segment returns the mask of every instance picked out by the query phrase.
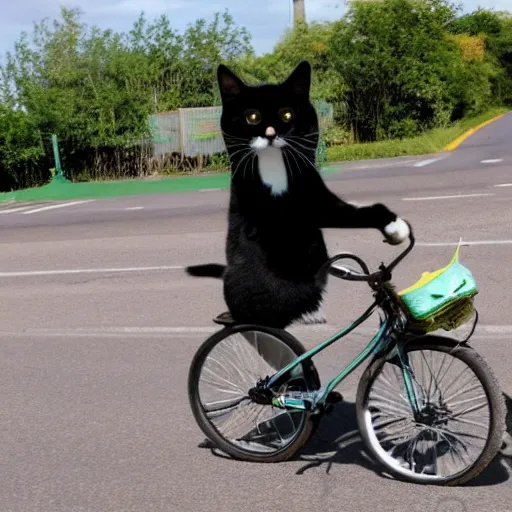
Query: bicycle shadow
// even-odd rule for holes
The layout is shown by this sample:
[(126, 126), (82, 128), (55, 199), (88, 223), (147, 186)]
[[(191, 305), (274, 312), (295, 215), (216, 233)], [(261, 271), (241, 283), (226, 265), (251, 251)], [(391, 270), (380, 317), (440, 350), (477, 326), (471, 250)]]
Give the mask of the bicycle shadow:
[[(374, 461), (367, 452), (359, 432), (356, 416), (355, 404), (350, 402), (340, 402), (331, 413), (323, 418), (316, 433), (309, 441), (290, 461), (309, 462), (297, 470), (296, 474), (301, 475), (310, 469), (320, 467), (325, 464), (327, 473), (329, 473), (334, 464), (356, 464), (375, 473), (384, 478), (389, 478), (380, 465)], [(484, 487), (498, 485), (509, 480), (512, 470), (512, 398), (504, 393), (507, 410), (507, 437), (500, 453), (482, 473), (464, 486), (468, 487)], [(230, 459), (232, 458), (220, 450), (208, 439), (204, 439), (197, 447), (210, 450), (213, 455), (221, 458)]]
[[(374, 461), (367, 452), (359, 432), (356, 417), (355, 403), (343, 402), (335, 407), (331, 414), (324, 417), (316, 433), (310, 440), (297, 454), (293, 459), (301, 461), (309, 461), (306, 465), (300, 468), (297, 472), (300, 476), (310, 469), (325, 466), (328, 474), (335, 464), (356, 464), (369, 470), (384, 478), (389, 478), (380, 465)], [(464, 486), (471, 487), (480, 487), (498, 485), (509, 480), (512, 469), (512, 398), (504, 394), (507, 407), (507, 429), (511, 444), (505, 444), (500, 453), (486, 469), (477, 477)]]

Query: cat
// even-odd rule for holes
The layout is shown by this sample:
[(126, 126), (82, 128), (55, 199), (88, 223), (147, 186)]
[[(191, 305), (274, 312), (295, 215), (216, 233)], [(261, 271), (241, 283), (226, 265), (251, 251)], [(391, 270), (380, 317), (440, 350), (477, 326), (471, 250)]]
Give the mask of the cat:
[(355, 206), (340, 199), (328, 189), (316, 167), (315, 158), (319, 135), (318, 117), (310, 99), (311, 66), (303, 60), (285, 80), (277, 84), (249, 85), (223, 64), (218, 67), (217, 76), (222, 102), (221, 128), (231, 165), (231, 179), (226, 249), (227, 265), (213, 264), (189, 266), (185, 269), (188, 275), (223, 279), (224, 298), (229, 311), (223, 314), (233, 322), (257, 324), (282, 329), (294, 323), (325, 323), (326, 319), (322, 309), (327, 276), (318, 272), (329, 257), (321, 228), (373, 228), (379, 230), (388, 242), (395, 245), (403, 242), (409, 235), (409, 225), (384, 205), (379, 203), (366, 206)]

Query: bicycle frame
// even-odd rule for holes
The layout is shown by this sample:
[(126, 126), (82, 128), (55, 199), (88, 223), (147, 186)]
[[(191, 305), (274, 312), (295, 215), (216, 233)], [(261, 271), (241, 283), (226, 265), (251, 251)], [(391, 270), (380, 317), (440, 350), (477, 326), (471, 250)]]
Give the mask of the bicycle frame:
[(324, 404), (328, 395), (347, 377), (370, 357), (397, 348), (402, 368), (406, 390), (414, 415), (418, 412), (417, 398), (412, 381), (414, 377), (408, 362), (407, 356), (403, 353), (400, 341), (405, 333), (405, 325), (399, 315), (395, 313), (390, 313), (383, 309), (379, 301), (375, 301), (358, 319), (326, 340), (297, 358), (268, 379), (265, 385), (267, 389), (277, 385), (286, 375), (303, 362), (310, 359), (348, 334), (369, 318), (379, 308), (385, 312), (384, 320), (381, 316), (381, 325), (375, 335), (357, 357), (323, 387), (316, 391), (292, 393), (292, 395), (279, 395), (272, 400), (273, 405), (282, 408), (309, 410), (316, 410)]
[[(270, 391), (274, 395), (270, 401), (275, 407), (308, 410), (318, 413), (326, 401), (329, 394), (349, 375), (371, 356), (377, 356), (387, 351), (389, 360), (396, 355), (402, 371), (407, 396), (414, 416), (419, 418), (419, 406), (413, 383), (415, 377), (404, 349), (405, 343), (417, 335), (408, 331), (408, 322), (404, 315), (400, 302), (391, 285), (391, 272), (413, 248), (415, 241), (410, 224), (410, 245), (387, 266), (381, 264), (379, 271), (372, 274), (362, 259), (354, 255), (346, 253), (337, 255), (326, 262), (324, 269), (335, 276), (354, 281), (366, 281), (374, 291), (375, 301), (359, 318), (330, 338), (303, 354), (272, 376), (266, 378), (256, 386), (260, 390)], [(310, 359), (352, 331), (368, 319), (377, 308), (384, 314), (378, 331), (358, 356), (324, 387), (311, 392), (295, 392), (276, 395), (270, 389), (279, 385), (286, 375), (303, 362)], [(364, 274), (355, 275), (339, 269), (333, 269), (332, 264), (336, 261), (345, 258), (352, 259), (360, 265)], [(473, 329), (466, 340), (467, 341), (474, 331), (478, 319), (477, 315)]]

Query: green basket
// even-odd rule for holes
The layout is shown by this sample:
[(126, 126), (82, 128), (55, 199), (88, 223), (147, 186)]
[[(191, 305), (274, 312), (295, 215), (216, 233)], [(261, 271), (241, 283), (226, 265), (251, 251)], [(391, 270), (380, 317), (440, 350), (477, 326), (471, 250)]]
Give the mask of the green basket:
[(474, 312), (473, 298), (479, 292), (476, 283), (470, 270), (460, 263), (458, 258), (460, 246), (459, 244), (451, 261), (447, 266), (434, 272), (425, 272), (419, 281), (410, 287), (398, 293), (399, 298), (408, 317), (412, 328), (426, 332), (440, 329), (453, 330), (468, 320)]

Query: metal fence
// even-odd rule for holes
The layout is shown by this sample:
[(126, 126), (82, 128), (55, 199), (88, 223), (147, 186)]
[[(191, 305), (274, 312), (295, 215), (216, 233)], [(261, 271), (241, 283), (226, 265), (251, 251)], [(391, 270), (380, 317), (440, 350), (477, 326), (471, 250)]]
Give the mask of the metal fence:
[[(154, 157), (169, 154), (180, 154), (184, 157), (191, 157), (211, 155), (225, 152), (226, 150), (220, 127), (220, 120), (222, 107), (213, 107), (181, 109), (152, 115), (149, 119), (149, 124), (152, 136), (153, 152)], [(334, 113), (332, 104), (317, 100), (314, 104), (318, 116), (321, 133), (333, 123)]]

